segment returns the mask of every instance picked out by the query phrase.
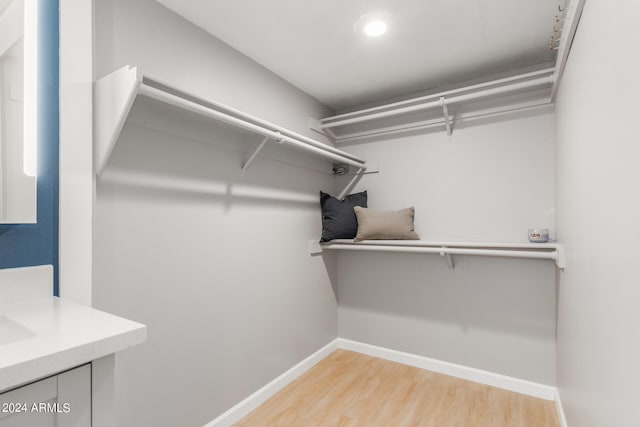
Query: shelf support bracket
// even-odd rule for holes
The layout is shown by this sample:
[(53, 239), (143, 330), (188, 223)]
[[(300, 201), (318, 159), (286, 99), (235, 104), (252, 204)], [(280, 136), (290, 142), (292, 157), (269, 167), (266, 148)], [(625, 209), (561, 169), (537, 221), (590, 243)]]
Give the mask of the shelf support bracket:
[(445, 98), (444, 96), (440, 98), (441, 105), (443, 110), (445, 124), (446, 126), (447, 135), (450, 136), (452, 135), (452, 128), (449, 115), (448, 108), (447, 104), (446, 103)]
[(450, 269), (453, 270), (454, 268), (454, 264), (452, 256), (449, 252), (446, 251), (447, 247), (442, 245), (440, 255), (446, 258), (447, 263)]
[(365, 169), (363, 168), (359, 168), (352, 179), (349, 182), (343, 189), (341, 193), (339, 194), (338, 199), (342, 200), (352, 188), (354, 188), (357, 182), (361, 179), (364, 174)]
[(118, 140), (119, 136), (129, 114), (142, 83), (142, 76), (138, 69), (134, 67), (125, 66), (99, 80), (95, 83), (95, 138), (96, 142), (95, 155), (95, 166), (97, 177), (101, 176)]
[(566, 255), (563, 247), (562, 246), (558, 246), (555, 251), (555, 259), (556, 265), (557, 267), (562, 269), (566, 268)]
[(255, 158), (263, 148), (266, 144), (270, 138), (269, 137), (265, 137), (259, 145), (250, 156), (247, 161), (243, 164), (241, 168), (242, 172), (245, 172), (247, 168), (248, 168)]

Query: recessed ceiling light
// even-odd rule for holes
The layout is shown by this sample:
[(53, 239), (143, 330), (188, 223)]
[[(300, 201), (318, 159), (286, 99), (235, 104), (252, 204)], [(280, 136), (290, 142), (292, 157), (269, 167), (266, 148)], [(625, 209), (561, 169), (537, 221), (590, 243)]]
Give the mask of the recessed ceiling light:
[(389, 21), (390, 23), (389, 15), (385, 13), (372, 13), (361, 16), (354, 25), (354, 31), (369, 37), (377, 37), (387, 32), (389, 28)]
[(365, 34), (369, 36), (374, 37), (384, 34), (387, 30), (387, 26), (385, 22), (378, 20), (368, 22), (365, 26), (364, 29)]

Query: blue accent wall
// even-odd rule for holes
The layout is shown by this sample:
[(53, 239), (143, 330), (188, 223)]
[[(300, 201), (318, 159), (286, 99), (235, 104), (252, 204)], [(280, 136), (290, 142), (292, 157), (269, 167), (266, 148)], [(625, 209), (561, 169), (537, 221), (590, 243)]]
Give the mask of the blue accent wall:
[(59, 137), (59, 15), (58, 0), (39, 0), (39, 29), (38, 44), (39, 48), (38, 109), (38, 166), (37, 189), (37, 224), (0, 225), (0, 268), (8, 268), (52, 264), (54, 268), (54, 294), (58, 296), (58, 215)]

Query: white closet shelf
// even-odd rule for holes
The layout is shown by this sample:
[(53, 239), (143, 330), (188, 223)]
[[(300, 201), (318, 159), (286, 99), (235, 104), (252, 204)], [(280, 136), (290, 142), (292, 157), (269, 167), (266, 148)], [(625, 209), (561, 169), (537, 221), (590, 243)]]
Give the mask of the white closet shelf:
[(438, 254), (446, 257), (450, 267), (453, 268), (452, 255), (464, 255), (487, 256), (554, 260), (558, 268), (565, 268), (565, 260), (562, 246), (556, 242), (546, 243), (512, 242), (486, 242), (452, 241), (399, 240), (367, 240), (358, 242), (348, 239), (337, 239), (329, 242), (320, 244), (321, 250), (344, 250), (417, 253)]
[(217, 102), (199, 97), (154, 79), (142, 75), (136, 67), (126, 66), (104, 77), (96, 82), (95, 92), (96, 128), (96, 174), (101, 175), (112, 153), (122, 129), (137, 96), (142, 95), (195, 114), (234, 126), (264, 136), (263, 141), (251, 155), (241, 169), (246, 169), (269, 139), (281, 144), (290, 146), (336, 163), (354, 166), (362, 171), (366, 170), (365, 161), (348, 153), (265, 120)]
[[(405, 131), (441, 126), (451, 135), (454, 119), (472, 119), (547, 105), (551, 103), (551, 89), (555, 80), (554, 67), (541, 70), (534, 71), (423, 96), (325, 118), (320, 121), (319, 128), (334, 138), (337, 143), (348, 142), (363, 138), (393, 134)], [(514, 102), (510, 97), (505, 104), (462, 114), (450, 114), (449, 108), (453, 106), (489, 100), (532, 92), (543, 93), (532, 100)], [(441, 113), (441, 118), (425, 119), (417, 122), (412, 119), (418, 112), (420, 117), (430, 110)], [(378, 124), (380, 120), (409, 118), (410, 122), (385, 127)], [(335, 130), (352, 127), (356, 125), (356, 131), (335, 133)], [(362, 127), (363, 123), (369, 127), (365, 131)]]

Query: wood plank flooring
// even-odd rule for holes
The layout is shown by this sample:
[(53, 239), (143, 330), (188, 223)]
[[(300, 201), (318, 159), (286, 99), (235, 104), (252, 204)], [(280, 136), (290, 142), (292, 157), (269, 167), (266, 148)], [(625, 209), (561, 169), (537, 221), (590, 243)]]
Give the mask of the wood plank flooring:
[(344, 350), (337, 350), (233, 426), (238, 427), (471, 427), (559, 427), (554, 403), (511, 392)]

